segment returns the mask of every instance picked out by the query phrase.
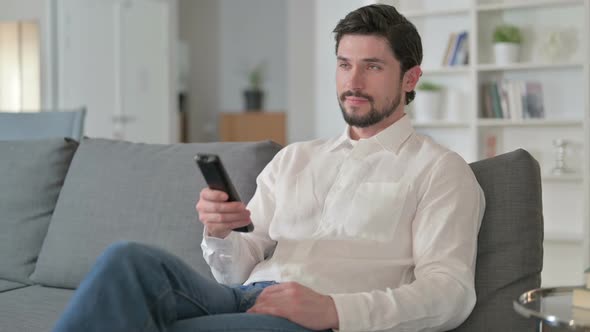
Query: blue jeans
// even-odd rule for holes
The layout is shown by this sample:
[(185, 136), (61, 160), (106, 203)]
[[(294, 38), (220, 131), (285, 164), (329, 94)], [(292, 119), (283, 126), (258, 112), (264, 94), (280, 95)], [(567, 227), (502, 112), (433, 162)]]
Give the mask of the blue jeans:
[(172, 331), (176, 332), (219, 331), (308, 331), (308, 329), (283, 318), (267, 315), (244, 313), (253, 305), (262, 290), (275, 282), (264, 282), (238, 287), (228, 287), (208, 278), (201, 276), (178, 258), (160, 249), (136, 243), (120, 242), (109, 247), (98, 259), (91, 271), (80, 285), (54, 329), (55, 332), (70, 331), (80, 332), (103, 331)]

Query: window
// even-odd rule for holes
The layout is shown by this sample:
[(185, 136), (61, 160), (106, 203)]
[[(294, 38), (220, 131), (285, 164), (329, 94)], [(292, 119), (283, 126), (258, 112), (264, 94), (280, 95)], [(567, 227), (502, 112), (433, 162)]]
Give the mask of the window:
[(20, 22), (0, 22), (0, 110), (9, 112), (36, 111), (40, 110), (40, 52), (39, 31), (37, 22), (22, 21)]

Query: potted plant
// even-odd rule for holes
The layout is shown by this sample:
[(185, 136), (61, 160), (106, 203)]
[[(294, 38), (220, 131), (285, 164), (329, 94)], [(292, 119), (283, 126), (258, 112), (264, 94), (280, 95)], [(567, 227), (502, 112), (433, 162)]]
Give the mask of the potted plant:
[(414, 112), (414, 119), (418, 122), (427, 122), (439, 120), (441, 119), (442, 89), (441, 85), (429, 81), (425, 81), (416, 86), (416, 94)]
[(495, 59), (495, 63), (499, 65), (503, 65), (517, 62), (519, 57), (520, 47), (522, 40), (520, 29), (513, 25), (503, 24), (496, 27), (493, 34), (494, 51)]
[(263, 79), (264, 81), (265, 68), (264, 63), (260, 63), (248, 72), (248, 80), (249, 84), (247, 88), (244, 92), (245, 103), (245, 107), (247, 111), (258, 111), (263, 109), (264, 96), (264, 92), (262, 89)]

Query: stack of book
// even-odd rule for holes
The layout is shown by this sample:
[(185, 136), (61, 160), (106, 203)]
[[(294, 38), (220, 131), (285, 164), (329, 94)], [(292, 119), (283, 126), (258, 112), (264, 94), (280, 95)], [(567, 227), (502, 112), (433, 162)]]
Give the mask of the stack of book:
[(573, 306), (572, 315), (576, 323), (590, 326), (590, 267), (585, 272), (585, 288), (577, 288), (573, 290)]
[(500, 80), (482, 84), (481, 89), (481, 118), (491, 118), (520, 120), (530, 118), (544, 118), (545, 114), (544, 110), (542, 85), (538, 82), (530, 81), (506, 80)]
[(468, 35), (467, 31), (463, 31), (458, 33), (452, 33), (449, 37), (445, 54), (442, 63), (443, 66), (448, 66), (467, 65), (469, 56), (469, 48)]

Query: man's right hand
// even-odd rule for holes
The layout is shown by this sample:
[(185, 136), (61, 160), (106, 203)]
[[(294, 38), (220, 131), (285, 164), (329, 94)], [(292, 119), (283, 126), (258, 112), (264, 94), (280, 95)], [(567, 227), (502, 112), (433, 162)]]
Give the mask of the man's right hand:
[(221, 238), (225, 238), (231, 233), (232, 229), (245, 226), (251, 223), (250, 212), (242, 202), (227, 202), (228, 196), (225, 192), (204, 188), (200, 193), (199, 201), (196, 204), (196, 209), (199, 214), (199, 220), (206, 226), (208, 235), (214, 237)]

